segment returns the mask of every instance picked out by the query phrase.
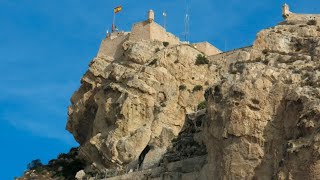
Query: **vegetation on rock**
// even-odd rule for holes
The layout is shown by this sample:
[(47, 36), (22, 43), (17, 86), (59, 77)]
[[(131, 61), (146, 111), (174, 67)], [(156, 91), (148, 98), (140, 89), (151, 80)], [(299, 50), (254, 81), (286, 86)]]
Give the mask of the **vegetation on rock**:
[(194, 87), (192, 91), (194, 92), (203, 90), (203, 87), (201, 85), (198, 85), (194, 86)]
[(200, 54), (198, 54), (196, 58), (196, 60), (195, 64), (198, 65), (208, 64), (209, 62), (209, 61), (204, 55)]

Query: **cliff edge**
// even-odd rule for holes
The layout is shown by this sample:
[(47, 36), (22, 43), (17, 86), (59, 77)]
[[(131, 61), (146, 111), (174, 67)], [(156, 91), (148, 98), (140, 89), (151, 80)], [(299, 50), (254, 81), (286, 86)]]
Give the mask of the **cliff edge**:
[(81, 79), (81, 86), (72, 96), (68, 115), (67, 130), (71, 132), (80, 144), (79, 156), (87, 161), (87, 167), (77, 173), (77, 179), (102, 179), (106, 178), (114, 180), (125, 179), (214, 179), (297, 179), (320, 179), (320, 27), (318, 23), (318, 15), (293, 14), (286, 4), (283, 8), (284, 21), (273, 27), (260, 31), (252, 46), (223, 53), (208, 42), (192, 44), (181, 41), (154, 22), (154, 12), (149, 11), (147, 20), (134, 25), (131, 32), (116, 32), (109, 34), (102, 42), (98, 54), (89, 65), (89, 69)]
[[(320, 29), (316, 21), (310, 24), (310, 18), (303, 19), (300, 14), (297, 23), (291, 23), (296, 19), (290, 18), (276, 26), (259, 32), (252, 47), (211, 55), (203, 54), (209, 62), (200, 65), (195, 62), (203, 53), (190, 44), (178, 43), (166, 45), (158, 40), (130, 40), (131, 33), (120, 47), (120, 55), (115, 59), (99, 56), (93, 60), (88, 71), (82, 79), (82, 85), (72, 98), (72, 105), (69, 110), (68, 130), (73, 133), (81, 145), (80, 151), (87, 160), (107, 168), (144, 169), (159, 167), (159, 164), (181, 161), (192, 157), (186, 157), (171, 161), (172, 158), (192, 147), (205, 150), (201, 155), (207, 155), (207, 162), (194, 178), (207, 179), (214, 177), (218, 179), (303, 179), (319, 179), (319, 140), (320, 94), (319, 83)], [(206, 99), (206, 111), (200, 123), (201, 132), (190, 136), (198, 145), (190, 145), (177, 151), (169, 151), (178, 147), (172, 140), (178, 136), (186, 122), (185, 115), (197, 111), (197, 105)]]

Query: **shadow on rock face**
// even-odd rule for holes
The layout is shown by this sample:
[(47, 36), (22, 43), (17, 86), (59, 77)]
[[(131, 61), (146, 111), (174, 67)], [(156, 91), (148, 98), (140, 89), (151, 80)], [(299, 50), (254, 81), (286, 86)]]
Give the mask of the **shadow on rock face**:
[[(81, 145), (81, 154), (90, 162), (94, 162), (101, 167), (124, 167), (135, 168), (139, 163), (139, 157), (148, 145), (151, 149), (145, 156), (142, 164), (143, 168), (151, 167), (157, 165), (171, 143), (172, 139), (178, 135), (184, 123), (185, 114), (194, 111), (198, 104), (204, 100), (203, 94), (205, 89), (209, 86), (209, 80), (214, 80), (218, 72), (209, 64), (199, 66), (195, 65), (196, 57), (200, 52), (191, 46), (183, 44), (179, 45), (164, 47), (162, 42), (152, 41), (142, 41), (136, 42), (126, 41), (123, 45), (124, 55), (115, 60), (111, 58), (99, 56), (93, 60), (88, 71), (82, 79), (82, 87), (72, 96), (72, 104), (69, 108), (69, 119), (67, 128), (75, 137)], [(191, 91), (197, 87), (202, 87), (195, 91)], [(156, 59), (156, 64), (149, 65)]]

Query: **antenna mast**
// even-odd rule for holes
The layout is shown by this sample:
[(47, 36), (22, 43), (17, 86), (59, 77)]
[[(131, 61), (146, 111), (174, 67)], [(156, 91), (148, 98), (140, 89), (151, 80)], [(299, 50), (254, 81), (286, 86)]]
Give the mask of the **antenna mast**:
[(189, 9), (188, 0), (186, 0), (186, 7), (187, 5), (186, 9), (185, 22), (185, 30), (184, 34), (185, 38), (185, 41), (188, 41), (189, 31), (189, 20), (190, 22), (189, 13)]
[(166, 29), (166, 15), (167, 17), (166, 11), (163, 12), (164, 24), (164, 29)]

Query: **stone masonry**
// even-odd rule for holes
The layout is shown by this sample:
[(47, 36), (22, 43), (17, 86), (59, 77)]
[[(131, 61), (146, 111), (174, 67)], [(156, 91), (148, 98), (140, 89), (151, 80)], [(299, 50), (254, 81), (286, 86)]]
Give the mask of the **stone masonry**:
[[(147, 20), (140, 22), (133, 25), (131, 32), (115, 32), (108, 34), (106, 38), (102, 40), (98, 54), (98, 57), (104, 57), (108, 59), (113, 60), (119, 58), (123, 53), (121, 46), (126, 40), (135, 41), (147, 40), (156, 41), (167, 42), (171, 45), (177, 45), (182, 44), (178, 37), (166, 31), (166, 29), (161, 26), (154, 21), (154, 12), (150, 9), (147, 14)], [(221, 53), (221, 51), (209, 43), (207, 42), (202, 42), (198, 43), (192, 44), (195, 48), (203, 53), (207, 56), (209, 56)]]

